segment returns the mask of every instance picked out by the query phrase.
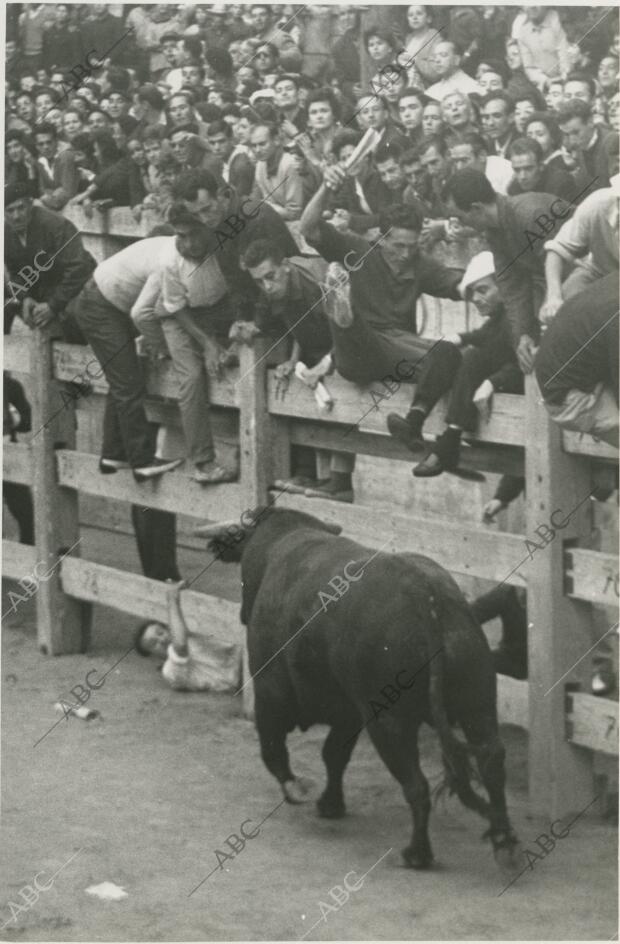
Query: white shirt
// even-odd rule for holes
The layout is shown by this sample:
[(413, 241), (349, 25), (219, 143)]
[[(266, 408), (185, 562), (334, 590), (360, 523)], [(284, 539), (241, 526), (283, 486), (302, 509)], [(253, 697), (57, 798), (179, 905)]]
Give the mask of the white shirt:
[(484, 92), (480, 85), (462, 70), (458, 69), (450, 78), (443, 79), (429, 87), (426, 91), (426, 95), (440, 102), (448, 95), (457, 91), (467, 95), (476, 94), (483, 96)]
[(113, 306), (128, 314), (133, 307), (150, 275), (160, 270), (176, 241), (174, 236), (163, 236), (143, 239), (129, 246), (100, 263), (93, 273), (94, 281), (102, 294)]
[(186, 259), (180, 255), (174, 245), (163, 267), (162, 278), (162, 304), (168, 314), (173, 315), (185, 308), (212, 306), (227, 294), (228, 288), (217, 260), (217, 249), (203, 261)]
[(503, 195), (507, 195), (507, 189), (513, 177), (513, 171), (511, 162), (504, 158), (496, 155), (491, 155), (486, 158), (485, 175), (491, 184), (495, 192)]

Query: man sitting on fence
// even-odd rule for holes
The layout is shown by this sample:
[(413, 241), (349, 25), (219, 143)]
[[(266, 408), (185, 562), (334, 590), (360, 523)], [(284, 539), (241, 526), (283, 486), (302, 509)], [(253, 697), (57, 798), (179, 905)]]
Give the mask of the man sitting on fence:
[(535, 365), (536, 375), (547, 410), (553, 420), (565, 429), (588, 433), (618, 448), (619, 443), (618, 380), (619, 308), (618, 273), (614, 272), (594, 283), (587, 289), (564, 302), (542, 338)]
[[(445, 338), (457, 347), (465, 349), (460, 363), (452, 373), (452, 382), (445, 430), (437, 439), (429, 455), (412, 472), (417, 477), (430, 477), (439, 475), (444, 471), (454, 471), (458, 466), (461, 437), (464, 430), (475, 430), (479, 416), (488, 420), (491, 410), (492, 395), (496, 392), (523, 393), (523, 379), (512, 347), (510, 331), (496, 281), (492, 254), (488, 251), (477, 254), (469, 264), (460, 286), (462, 294), (473, 302), (486, 323), (474, 331), (461, 333)], [(417, 436), (420, 441), (424, 421), (437, 402), (433, 394), (435, 383), (432, 376), (435, 369), (432, 351), (422, 367), (412, 406), (406, 421), (395, 414), (390, 414), (387, 421), (390, 433), (410, 447)]]
[(415, 377), (415, 365), (433, 346), (439, 397), (449, 388), (442, 379), (444, 373), (452, 377), (454, 364), (460, 361), (460, 352), (448, 342), (422, 338), (417, 334), (416, 303), (422, 293), (459, 300), (458, 284), (462, 276), (462, 270), (449, 269), (418, 250), (423, 220), (413, 207), (396, 206), (387, 208), (380, 216), (380, 237), (373, 246), (357, 235), (339, 232), (321, 218), (331, 190), (338, 190), (345, 178), (345, 172), (338, 166), (329, 166), (324, 169), (324, 182), (306, 207), (301, 219), (301, 232), (310, 244), (327, 260), (336, 265), (329, 267), (326, 304), (334, 345), (334, 362), (339, 373), (351, 382), (365, 385), (390, 375), (405, 358), (414, 365), (407, 379)]

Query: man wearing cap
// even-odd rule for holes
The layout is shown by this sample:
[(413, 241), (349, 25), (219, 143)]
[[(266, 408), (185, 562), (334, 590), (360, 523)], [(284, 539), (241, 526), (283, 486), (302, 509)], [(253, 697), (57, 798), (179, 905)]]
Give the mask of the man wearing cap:
[(73, 224), (62, 216), (43, 207), (33, 205), (29, 183), (9, 184), (5, 190), (5, 263), (10, 275), (8, 290), (13, 302), (22, 305), (22, 318), (29, 327), (46, 327), (56, 319), (60, 319), (60, 330), (65, 340), (76, 343), (84, 343), (67, 307), (78, 294), (95, 267), (95, 261), (83, 247), (81, 237)]
[[(523, 393), (523, 378), (512, 346), (510, 328), (498, 290), (492, 252), (485, 251), (475, 256), (470, 262), (459, 287), (464, 298), (472, 301), (482, 317), (489, 320), (478, 329), (446, 337), (445, 340), (464, 350), (460, 364), (455, 372), (451, 387), (445, 430), (437, 439), (429, 455), (413, 469), (415, 477), (434, 477), (445, 471), (454, 471), (458, 466), (461, 435), (464, 430), (474, 431), (479, 417), (488, 420), (491, 410), (491, 398), (495, 392)], [(417, 427), (421, 433), (423, 422), (436, 403), (429, 390), (429, 376), (434, 369), (432, 350), (422, 370), (410, 413), (420, 413)], [(388, 426), (397, 439), (398, 424), (394, 425), (395, 413), (388, 416)]]

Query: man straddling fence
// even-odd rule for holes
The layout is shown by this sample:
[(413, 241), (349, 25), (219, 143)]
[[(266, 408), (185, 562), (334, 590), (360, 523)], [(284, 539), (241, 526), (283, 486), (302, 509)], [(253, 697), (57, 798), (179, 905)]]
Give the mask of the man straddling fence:
[(564, 302), (550, 326), (543, 335), (535, 364), (536, 375), (547, 411), (553, 420), (565, 429), (588, 433), (616, 447), (619, 443), (618, 381), (619, 307), (618, 276), (617, 270), (595, 282), (587, 289)]
[(144, 401), (146, 390), (141, 367), (135, 348), (136, 329), (130, 315), (132, 309), (150, 276), (161, 269), (166, 254), (174, 249), (174, 237), (159, 236), (140, 240), (100, 263), (78, 297), (76, 304), (76, 319), (99, 361), (109, 386), (104, 415), (102, 453), (99, 471), (106, 473), (130, 467), (137, 482), (151, 479), (177, 467), (182, 460), (166, 460), (155, 457), (155, 427), (147, 421)]

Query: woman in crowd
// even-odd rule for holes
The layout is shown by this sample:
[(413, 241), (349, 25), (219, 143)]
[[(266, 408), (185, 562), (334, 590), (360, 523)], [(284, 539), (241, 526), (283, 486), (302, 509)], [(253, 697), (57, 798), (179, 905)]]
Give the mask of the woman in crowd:
[(559, 128), (553, 116), (546, 112), (533, 112), (527, 118), (524, 129), (525, 134), (538, 142), (543, 152), (544, 164), (563, 170), (568, 170), (563, 153), (560, 147), (561, 135)]

